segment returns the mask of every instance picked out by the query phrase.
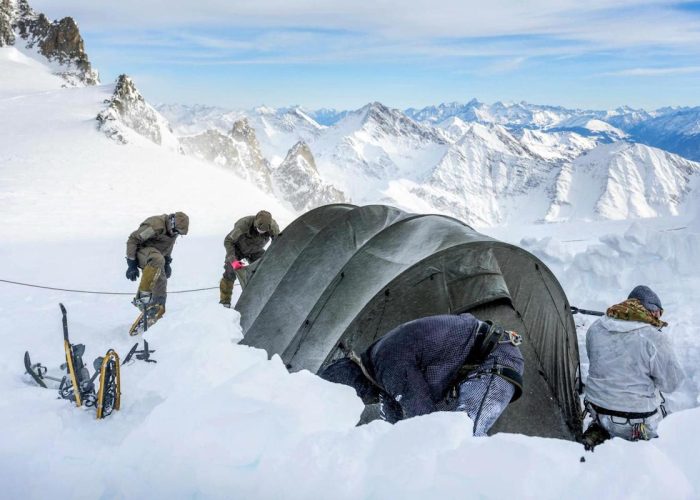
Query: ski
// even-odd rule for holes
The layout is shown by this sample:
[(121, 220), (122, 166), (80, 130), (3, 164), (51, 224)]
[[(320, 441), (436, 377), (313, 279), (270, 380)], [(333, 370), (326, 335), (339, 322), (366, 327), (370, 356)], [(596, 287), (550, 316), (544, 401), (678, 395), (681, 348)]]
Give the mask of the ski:
[[(101, 419), (111, 414), (113, 410), (120, 410), (120, 363), (118, 354), (111, 348), (101, 360), (99, 372), (100, 374), (100, 381), (96, 404), (96, 418)], [(97, 360), (95, 366), (97, 371)]]
[(26, 371), (40, 387), (47, 388), (47, 386), (42, 378), (41, 371), (42, 367), (40, 364), (32, 365), (31, 362), (30, 356), (28, 351), (25, 351), (24, 358), (24, 365)]

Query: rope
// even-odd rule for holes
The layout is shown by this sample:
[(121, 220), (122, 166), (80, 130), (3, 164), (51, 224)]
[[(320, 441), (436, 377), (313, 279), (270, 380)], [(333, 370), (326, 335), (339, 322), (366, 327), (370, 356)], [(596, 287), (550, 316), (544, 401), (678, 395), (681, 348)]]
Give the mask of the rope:
[[(134, 295), (134, 292), (121, 292), (101, 291), (69, 289), (33, 284), (1, 279), (0, 282), (21, 286), (57, 291), (60, 291), (72, 293), (78, 293), (98, 295)], [(178, 294), (212, 290), (220, 288), (217, 286), (215, 287), (210, 287), (172, 291), (168, 291), (169, 294)], [(239, 283), (235, 283), (235, 286), (240, 286)]]

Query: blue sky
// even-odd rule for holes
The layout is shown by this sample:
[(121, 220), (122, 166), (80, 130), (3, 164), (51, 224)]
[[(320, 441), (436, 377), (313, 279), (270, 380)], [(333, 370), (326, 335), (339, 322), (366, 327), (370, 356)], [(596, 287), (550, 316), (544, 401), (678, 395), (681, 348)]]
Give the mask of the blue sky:
[(700, 2), (637, 0), (567, 0), (491, 1), (457, 0), (351, 1), (323, 0), (199, 0), (124, 0), (117, 2), (70, 0), (33, 0), (32, 5), (54, 19), (70, 14), (80, 25), (90, 59), (107, 82), (121, 73), (130, 74), (149, 101), (210, 104), (233, 108), (249, 108), (257, 105), (356, 108), (375, 100), (397, 108), (416, 107), (452, 101), (465, 102), (474, 97), (485, 102), (504, 100), (600, 109), (627, 105), (650, 108), (672, 105), (700, 105)]

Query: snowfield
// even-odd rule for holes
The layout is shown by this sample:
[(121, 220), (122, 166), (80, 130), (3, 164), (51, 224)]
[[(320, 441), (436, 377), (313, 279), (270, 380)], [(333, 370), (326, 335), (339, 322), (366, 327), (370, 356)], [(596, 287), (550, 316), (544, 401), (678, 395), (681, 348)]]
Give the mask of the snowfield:
[[(64, 360), (59, 302), (66, 304), (71, 341), (87, 345), (84, 360), (92, 373), (92, 360), (112, 347), (123, 357), (136, 340), (126, 334), (136, 314), (128, 296), (75, 294), (0, 283), (0, 493), (1, 498), (331, 498), (335, 499), (516, 498), (700, 498), (700, 327), (696, 319), (700, 297), (700, 232), (699, 199), (684, 213), (651, 219), (518, 225), (480, 229), (487, 234), (520, 245), (542, 258), (559, 278), (573, 306), (598, 310), (623, 299), (633, 286), (643, 282), (658, 292), (664, 304), (669, 335), (688, 376), (680, 391), (666, 397), (672, 414), (660, 424), (660, 439), (636, 444), (614, 439), (588, 454), (578, 443), (508, 434), (476, 439), (465, 414), (437, 413), (390, 425), (380, 421), (356, 428), (362, 405), (352, 389), (326, 382), (306, 371), (289, 374), (278, 357), (268, 360), (264, 351), (236, 344), (241, 337), (238, 313), (218, 306), (218, 289), (169, 296), (166, 317), (146, 333), (156, 364), (137, 361), (122, 368), (122, 408), (100, 422), (91, 408), (76, 408), (53, 390), (37, 388), (23, 372), (23, 351), (55, 372)], [(226, 169), (177, 154), (136, 136), (126, 145), (117, 144), (98, 131), (95, 117), (112, 91), (112, 85), (64, 90), (52, 78), (25, 83), (32, 61), (8, 77), (4, 70), (12, 48), (0, 48), (0, 212), (4, 229), (0, 249), (0, 279), (87, 290), (134, 292), (136, 285), (125, 279), (124, 245), (127, 237), (146, 216), (181, 210), (191, 215), (190, 234), (177, 240), (170, 291), (218, 286), (224, 252), (222, 240), (238, 218), (267, 207), (284, 228), (295, 216), (287, 205), (274, 200)], [(583, 335), (592, 318), (577, 319), (583, 374), (587, 367)]]

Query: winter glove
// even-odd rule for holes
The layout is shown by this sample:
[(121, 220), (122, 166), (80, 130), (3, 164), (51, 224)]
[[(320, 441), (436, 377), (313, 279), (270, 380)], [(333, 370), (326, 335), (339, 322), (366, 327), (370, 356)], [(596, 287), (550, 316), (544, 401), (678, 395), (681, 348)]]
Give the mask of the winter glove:
[(166, 278), (170, 279), (169, 278), (171, 277), (172, 271), (171, 265), (172, 259), (170, 256), (166, 256), (165, 259), (165, 265), (164, 267)]
[(241, 261), (237, 260), (235, 260), (231, 262), (231, 264), (234, 270), (238, 270), (244, 267)]
[(126, 272), (126, 278), (132, 281), (136, 281), (139, 276), (139, 271), (136, 259), (130, 259), (126, 257), (128, 268)]

